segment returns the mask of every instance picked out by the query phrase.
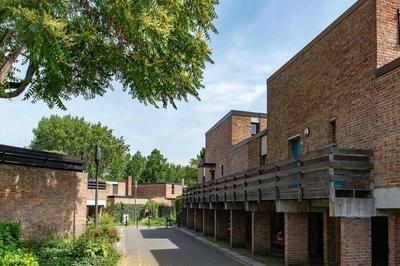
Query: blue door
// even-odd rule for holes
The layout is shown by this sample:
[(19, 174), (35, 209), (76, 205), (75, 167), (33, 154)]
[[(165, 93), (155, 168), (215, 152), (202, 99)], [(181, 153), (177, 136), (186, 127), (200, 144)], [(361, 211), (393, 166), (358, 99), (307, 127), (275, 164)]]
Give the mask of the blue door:
[(292, 151), (292, 155), (297, 158), (298, 157), (301, 155), (301, 141), (299, 137), (295, 138), (291, 140), (290, 139), (291, 143)]

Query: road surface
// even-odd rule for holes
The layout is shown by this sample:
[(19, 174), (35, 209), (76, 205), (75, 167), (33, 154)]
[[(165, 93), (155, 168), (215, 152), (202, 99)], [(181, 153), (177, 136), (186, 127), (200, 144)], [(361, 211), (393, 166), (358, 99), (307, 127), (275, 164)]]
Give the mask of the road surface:
[(170, 266), (184, 266), (188, 265), (193, 266), (222, 266), (227, 265), (232, 266), (243, 265), (216, 249), (200, 242), (192, 237), (176, 229), (170, 228), (142, 229), (137, 229), (132, 227), (124, 228), (123, 249), (127, 256), (125, 264), (135, 266), (139, 265), (148, 266)]

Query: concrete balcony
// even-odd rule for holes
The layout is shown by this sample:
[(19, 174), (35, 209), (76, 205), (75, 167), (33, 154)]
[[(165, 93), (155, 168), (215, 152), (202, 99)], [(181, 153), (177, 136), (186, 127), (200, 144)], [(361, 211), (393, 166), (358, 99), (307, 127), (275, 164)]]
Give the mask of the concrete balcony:
[(372, 151), (331, 147), (303, 154), (298, 158), (269, 163), (264, 166), (214, 180), (185, 190), (183, 196), (186, 204), (194, 203), (245, 202), (253, 202), (287, 200), (295, 200), (300, 201), (318, 199), (355, 198), (371, 198), (372, 170)]

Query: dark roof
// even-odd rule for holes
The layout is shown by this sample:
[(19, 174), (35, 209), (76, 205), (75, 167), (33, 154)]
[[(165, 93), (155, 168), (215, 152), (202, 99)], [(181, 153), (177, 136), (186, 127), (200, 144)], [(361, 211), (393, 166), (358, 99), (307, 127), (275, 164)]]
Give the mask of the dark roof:
[(72, 171), (81, 172), (84, 170), (85, 165), (85, 161), (79, 158), (64, 155), (53, 153), (29, 149), (5, 145), (0, 144), (0, 164), (8, 164), (26, 166), (51, 169)]
[(200, 164), (200, 167), (215, 167), (216, 165), (216, 163), (210, 163), (204, 162)]
[(267, 118), (267, 114), (265, 113), (261, 113), (245, 111), (233, 110), (232, 110), (229, 112), (224, 116), (215, 124), (206, 132), (206, 135), (222, 123), (227, 119), (232, 116), (241, 116), (252, 117), (256, 117)]

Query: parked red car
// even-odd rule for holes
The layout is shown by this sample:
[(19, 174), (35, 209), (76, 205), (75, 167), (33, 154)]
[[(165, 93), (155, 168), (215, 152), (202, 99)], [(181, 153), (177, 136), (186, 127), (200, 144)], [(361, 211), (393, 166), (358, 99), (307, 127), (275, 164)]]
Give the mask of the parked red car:
[(272, 245), (278, 248), (279, 248), (283, 249), (284, 247), (284, 235), (282, 231), (279, 231), (274, 237), (273, 235), (272, 241)]

